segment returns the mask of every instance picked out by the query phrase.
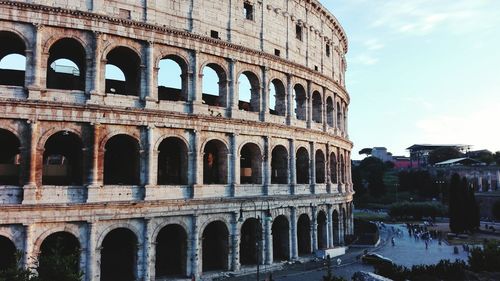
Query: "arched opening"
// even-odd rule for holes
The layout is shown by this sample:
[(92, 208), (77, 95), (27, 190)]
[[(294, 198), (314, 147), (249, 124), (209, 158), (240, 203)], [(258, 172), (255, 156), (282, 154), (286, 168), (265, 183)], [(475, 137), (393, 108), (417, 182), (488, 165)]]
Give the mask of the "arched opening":
[(104, 184), (111, 185), (139, 185), (139, 145), (136, 139), (130, 136), (124, 134), (120, 134), (112, 137), (108, 140), (105, 146), (104, 165)]
[(183, 185), (187, 184), (187, 175), (188, 153), (186, 145), (182, 140), (174, 137), (170, 137), (163, 140), (158, 148), (159, 152), (158, 159), (158, 185)]
[(340, 167), (339, 171), (340, 177), (340, 181), (341, 183), (345, 183), (346, 182), (345, 173), (345, 163), (344, 158), (343, 156), (339, 156), (340, 158)]
[(69, 131), (60, 131), (49, 137), (44, 146), (43, 165), (42, 184), (47, 185), (82, 185), (83, 181), (83, 176), (82, 143), (79, 136)]
[(241, 228), (240, 241), (240, 261), (242, 265), (253, 265), (257, 264), (260, 260), (260, 254), (259, 249), (261, 248), (262, 238), (261, 240), (262, 227), (260, 222), (255, 218), (248, 218), (243, 224)]
[(330, 170), (330, 177), (331, 183), (337, 183), (337, 164), (336, 155), (333, 153), (330, 154), (330, 160), (329, 158), (330, 164), (329, 166)]
[(309, 184), (309, 156), (308, 151), (304, 148), (302, 147), (297, 150), (296, 157), (296, 179), (298, 184)]
[(319, 211), (317, 217), (317, 237), (318, 249), (326, 249), (327, 247), (327, 220), (326, 215), (324, 211)]
[(85, 50), (81, 44), (77, 40), (70, 38), (65, 38), (59, 40), (50, 47), (49, 54), (49, 58), (47, 64), (47, 88), (71, 90), (85, 90), (85, 83), (86, 57)]
[(253, 73), (249, 71), (246, 71), (239, 75), (238, 82), (238, 91), (239, 101), (238, 105), (240, 110), (255, 112), (260, 112), (260, 85), (258, 77)]
[(289, 260), (290, 256), (289, 243), (289, 224), (288, 220), (284, 215), (280, 215), (275, 218), (272, 225), (273, 249), (273, 261), (280, 261)]
[(271, 168), (271, 184), (288, 184), (288, 153), (285, 147), (281, 145), (277, 145), (272, 151)]
[(344, 241), (347, 234), (348, 229), (347, 228), (347, 217), (345, 208), (342, 208), (341, 210), (342, 226)]
[(312, 96), (312, 118), (314, 122), (318, 123), (322, 123), (323, 121), (323, 115), (322, 117), (323, 111), (323, 107), (321, 94), (317, 91), (315, 91)]
[(0, 49), (0, 85), (24, 86), (25, 82), (25, 76), (26, 62), (25, 51), (26, 47), (24, 42), (17, 34), (5, 31), (0, 31), (0, 42), (2, 42)]
[(273, 79), (275, 80), (272, 80), (270, 85), (269, 100), (270, 100), (269, 105), (269, 110), (270, 114), (281, 116), (285, 116), (286, 114), (286, 92), (284, 84), (279, 80), (277, 79)]
[(299, 256), (306, 255), (311, 253), (311, 240), (310, 229), (311, 225), (310, 224), (310, 220), (307, 214), (302, 214), (301, 216), (300, 214), (297, 224), (297, 239)]
[(226, 107), (227, 103), (226, 101), (227, 99), (226, 95), (227, 91), (227, 79), (225, 71), (222, 67), (216, 64), (211, 63), (206, 65), (203, 69), (202, 84), (202, 98), (204, 103), (208, 105), (213, 106)]
[(260, 149), (257, 145), (252, 143), (248, 143), (243, 146), (240, 153), (240, 183), (245, 184), (260, 184), (262, 181), (262, 157)]
[(307, 101), (306, 94), (305, 90), (302, 85), (298, 84), (294, 86), (295, 104), (295, 115), (298, 120), (303, 120), (303, 121), (307, 120)]
[(68, 280), (72, 276), (78, 276), (80, 273), (80, 244), (77, 238), (73, 235), (67, 232), (57, 232), (48, 236), (41, 245), (38, 259), (39, 265), (37, 269), (39, 277), (43, 280), (52, 280), (56, 281), (61, 280)]
[(315, 154), (315, 163), (316, 179), (316, 183), (320, 184), (325, 183), (325, 158), (323, 153), (321, 150), (317, 150)]
[(202, 267), (203, 272), (214, 270), (228, 270), (228, 264), (229, 233), (227, 228), (223, 221), (214, 221), (207, 225), (203, 231), (202, 240)]
[(182, 277), (186, 276), (187, 248), (187, 234), (182, 226), (175, 224), (171, 224), (162, 228), (156, 239), (156, 260), (155, 262), (156, 278), (171, 276), (175, 276)]
[(203, 168), (203, 174), (204, 184), (227, 184), (227, 148), (224, 143), (218, 140), (211, 140), (206, 144), (204, 149)]
[(337, 103), (337, 129), (341, 130), (341, 131), (343, 130), (342, 123), (341, 125), (343, 119), (342, 114), (341, 108), (339, 103)]
[[(139, 94), (140, 86), (140, 71), (141, 59), (134, 51), (129, 48), (120, 46), (115, 48), (108, 53), (106, 59), (107, 59), (105, 79), (106, 77), (105, 88), (106, 93), (137, 96)], [(107, 66), (113, 66), (119, 69), (121, 73), (114, 73), (113, 68)], [(118, 78), (123, 74), (124, 78), (123, 81)]]
[(16, 135), (5, 129), (0, 129), (0, 185), (19, 185), (20, 183), (19, 171), (20, 157), (20, 142)]
[(164, 58), (159, 62), (158, 81), (158, 96), (159, 100), (182, 101), (187, 101), (187, 71), (187, 66), (184, 61), (180, 58), (176, 56), (171, 55)]
[(126, 228), (118, 228), (109, 232), (103, 240), (101, 250), (101, 262), (100, 266), (101, 272), (101, 281), (132, 281), (136, 280), (137, 256), (138, 243), (136, 235), (130, 230)]
[(333, 101), (331, 97), (328, 97), (326, 102), (327, 110), (327, 123), (329, 127), (334, 127), (334, 106)]
[(0, 236), (0, 272), (1, 272), (9, 268), (12, 268), (16, 266), (16, 261), (17, 263), (16, 256), (16, 248), (14, 244), (9, 238), (2, 236)]
[(337, 211), (338, 210), (334, 210), (332, 216), (332, 229), (333, 241), (334, 245), (340, 245), (339, 234), (339, 215)]

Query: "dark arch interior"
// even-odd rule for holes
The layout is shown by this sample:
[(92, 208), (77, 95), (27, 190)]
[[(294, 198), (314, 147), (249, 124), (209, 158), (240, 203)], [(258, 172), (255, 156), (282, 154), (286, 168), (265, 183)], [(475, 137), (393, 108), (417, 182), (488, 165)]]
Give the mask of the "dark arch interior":
[(321, 150), (317, 150), (316, 152), (315, 159), (316, 179), (316, 183), (325, 183), (325, 158), (323, 153)]
[(241, 151), (240, 162), (240, 182), (243, 184), (260, 184), (262, 181), (261, 171), (262, 169), (262, 158), (259, 147), (254, 144), (247, 144), (242, 147)]
[(346, 212), (344, 208), (341, 209), (342, 226), (343, 232), (343, 236), (346, 237), (347, 231), (347, 219)]
[(334, 105), (332, 100), (331, 97), (328, 97), (327, 100), (327, 122), (328, 126), (333, 127), (334, 125)]
[(17, 261), (16, 260), (16, 248), (14, 244), (9, 238), (0, 235), (0, 272), (6, 270), (7, 268), (11, 268), (15, 266)]
[(225, 145), (221, 142), (217, 140), (210, 140), (205, 146), (204, 151), (203, 166), (204, 184), (225, 184), (227, 181), (227, 149)]
[(184, 229), (180, 225), (172, 224), (164, 227), (159, 233), (156, 240), (156, 262), (155, 266), (157, 278), (169, 276), (186, 276), (187, 246), (187, 235)]
[(53, 234), (52, 234), (45, 239), (41, 245), (40, 250), (40, 254), (38, 258), (39, 264), (37, 271), (42, 280), (46, 280), (63, 281), (69, 279), (68, 277), (79, 274), (80, 270), (79, 266), (80, 260), (80, 244), (77, 238), (68, 232), (58, 232)]
[(296, 161), (296, 173), (297, 183), (300, 184), (308, 184), (309, 182), (309, 156), (307, 151), (305, 148), (301, 147), (297, 152)]
[[(0, 46), (0, 61), (4, 58), (9, 55), (16, 54), (25, 57), (25, 49), (26, 49), (24, 41), (16, 34), (11, 32), (4, 31), (0, 31), (0, 42), (3, 42)], [(24, 86), (25, 76), (25, 71), (20, 69), (25, 69), (26, 65), (26, 60), (24, 57), (24, 61), (18, 63), (23, 65), (17, 65), (9, 69), (1, 68), (0, 71), (0, 85)]]
[(274, 98), (275, 104), (274, 108), (269, 108), (270, 113), (274, 115), (285, 116), (286, 114), (286, 92), (284, 84), (279, 80), (278, 79), (274, 79), (271, 83), (274, 87), (275, 93), (274, 92), (275, 97)]
[(330, 178), (332, 183), (337, 183), (337, 164), (336, 157), (334, 153), (331, 153), (330, 156)]
[(310, 220), (308, 216), (306, 214), (302, 214), (299, 218), (297, 224), (297, 237), (298, 249), (299, 255), (306, 255), (311, 253), (311, 245), (310, 224)]
[[(171, 55), (164, 58), (160, 61), (159, 69), (158, 74), (158, 96), (159, 100), (182, 101), (187, 101), (187, 83), (188, 83), (186, 75), (187, 73), (187, 67), (182, 59), (176, 56)], [(176, 79), (172, 79), (171, 77), (176, 77)], [(162, 83), (163, 80), (166, 83)]]
[[(259, 112), (260, 108), (260, 87), (258, 77), (253, 73), (249, 71), (244, 71), (238, 79), (239, 87), (239, 101), (238, 105), (240, 110), (256, 112)], [(250, 93), (245, 93), (245, 90), (249, 90), (242, 87), (242, 79), (248, 79), (250, 86)], [(251, 96), (249, 101), (244, 100), (243, 97), (247, 95)]]
[(107, 54), (107, 64), (116, 66), (118, 68), (122, 71), (125, 77), (125, 81), (121, 81), (112, 79), (108, 79), (108, 73), (106, 73), (106, 82), (105, 89), (106, 93), (109, 93), (123, 95), (131, 95), (138, 96), (140, 85), (140, 68), (141, 60), (135, 52), (126, 47), (116, 47)]
[(313, 94), (312, 99), (312, 105), (313, 109), (312, 116), (313, 121), (317, 123), (322, 123), (322, 111), (323, 113), (322, 106), (322, 100), (321, 95), (319, 92), (315, 91)]
[(240, 261), (242, 265), (248, 265), (257, 264), (259, 260), (259, 247), (261, 247), (262, 240), (261, 237), (262, 228), (260, 223), (257, 219), (253, 218), (248, 218), (243, 224), (241, 228), (240, 241)]
[(136, 280), (135, 277), (137, 258), (137, 249), (138, 247), (136, 235), (130, 230), (125, 228), (119, 228), (113, 230), (107, 234), (102, 243), (101, 256), (101, 281), (132, 281)]
[[(226, 107), (227, 80), (226, 75), (224, 69), (220, 66), (216, 64), (210, 63), (203, 68), (203, 79), (202, 84), (203, 90), (202, 98), (204, 103), (208, 105), (213, 106)], [(210, 71), (215, 72), (216, 76), (217, 82), (212, 81), (211, 77), (209, 77)], [(215, 92), (210, 88), (216, 88)], [(213, 85), (213, 83), (217, 83), (217, 85)]]
[(339, 234), (339, 215), (336, 209), (333, 211), (332, 220), (332, 229), (333, 241), (335, 245), (339, 245)]
[(273, 257), (274, 261), (278, 261), (289, 260), (289, 223), (286, 217), (282, 215), (276, 217), (274, 221), (272, 226), (273, 248)]
[(46, 185), (81, 185), (83, 181), (82, 152), (82, 143), (80, 139), (76, 134), (66, 131), (61, 131), (51, 136), (45, 144), (45, 148), (43, 158), (43, 168), (42, 183)]
[[(77, 40), (70, 38), (65, 38), (58, 41), (52, 45), (49, 51), (49, 56), (47, 68), (47, 88), (73, 90), (85, 90), (85, 81), (86, 59), (85, 50), (81, 44)], [(72, 61), (78, 68), (76, 69), (72, 66), (56, 64), (58, 59), (66, 59)]]
[(127, 185), (135, 185), (139, 184), (139, 145), (136, 139), (127, 135), (116, 135), (108, 140), (105, 146), (104, 169), (104, 184)]
[(159, 147), (158, 164), (158, 184), (163, 185), (183, 185), (187, 184), (187, 170), (188, 154), (186, 146), (180, 139), (172, 137), (163, 140)]
[(342, 130), (342, 124), (341, 126), (342, 120), (342, 115), (341, 108), (339, 103), (337, 103), (337, 128), (340, 130)]
[(202, 253), (203, 251), (202, 263), (203, 271), (220, 270), (227, 270), (228, 261), (229, 241), (229, 234), (226, 226), (223, 222), (219, 221), (215, 221), (207, 225), (203, 232), (202, 241)]
[(296, 118), (299, 120), (303, 120), (304, 122), (307, 118), (307, 110), (306, 93), (303, 87), (299, 84), (298, 84), (294, 87), (295, 99), (295, 104), (296, 102), (295, 110)]
[(0, 185), (20, 185), (19, 179), (20, 145), (20, 141), (14, 134), (9, 131), (4, 129), (0, 129)]
[(327, 224), (326, 226), (327, 222), (326, 214), (322, 211), (321, 210), (318, 214), (317, 219), (317, 237), (318, 249), (326, 249), (327, 247)]
[(288, 184), (288, 154), (286, 148), (280, 145), (275, 147), (272, 152), (271, 171), (272, 175), (271, 176), (271, 184)]

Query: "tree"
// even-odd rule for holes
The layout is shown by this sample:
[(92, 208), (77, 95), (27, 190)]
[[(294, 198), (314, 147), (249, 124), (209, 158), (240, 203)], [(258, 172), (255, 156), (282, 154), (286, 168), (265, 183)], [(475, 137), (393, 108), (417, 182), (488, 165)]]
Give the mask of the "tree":
[(0, 281), (41, 281), (36, 274), (32, 270), (21, 267), (22, 261), (22, 252), (18, 251), (15, 258), (15, 262), (11, 264), (4, 270), (0, 270)]
[(365, 154), (366, 155), (371, 155), (373, 150), (372, 148), (363, 148), (363, 149), (359, 151), (359, 155)]
[(460, 208), (463, 208), (463, 206), (460, 206), (460, 198), (459, 194), (460, 194), (459, 190), (460, 186), (460, 177), (458, 174), (454, 173), (451, 178), (450, 182), (449, 199), (450, 200), (449, 205), (449, 226), (451, 231), (456, 233), (461, 231), (462, 229), (460, 225), (461, 218), (460, 217)]
[(495, 152), (494, 156), (493, 156), (494, 158), (495, 163), (496, 161), (496, 165), (500, 165), (500, 151), (496, 151), (498, 152)]
[(500, 200), (498, 200), (493, 204), (492, 213), (493, 217), (497, 220), (500, 220)]
[(487, 150), (481, 150), (483, 151), (479, 151), (474, 157), (470, 157), (476, 160), (484, 163), (489, 164), (495, 161), (495, 157), (494, 157), (493, 153)]
[(480, 225), (480, 221), (479, 208), (476, 201), (474, 191), (472, 187), (468, 183), (465, 177), (462, 180), (462, 184), (465, 189), (465, 204), (466, 208), (462, 208), (465, 210), (465, 230), (473, 232), (478, 229)]
[(463, 154), (457, 149), (453, 147), (441, 147), (436, 149), (429, 153), (429, 164), (433, 164), (452, 159), (463, 157)]
[(366, 181), (368, 184), (368, 190), (372, 196), (377, 197), (384, 194), (386, 189), (385, 185), (383, 181), (383, 177), (386, 170), (386, 165), (380, 159), (373, 157), (367, 157), (362, 160), (359, 166), (359, 170), (361, 174), (361, 179)]

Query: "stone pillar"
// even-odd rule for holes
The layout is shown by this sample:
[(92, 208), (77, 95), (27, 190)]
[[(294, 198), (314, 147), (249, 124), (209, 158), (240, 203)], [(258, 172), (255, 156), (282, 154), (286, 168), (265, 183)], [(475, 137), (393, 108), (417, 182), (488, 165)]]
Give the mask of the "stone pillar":
[[(344, 245), (344, 226), (345, 228), (343, 221), (344, 223), (344, 215), (342, 211), (340, 211), (339, 214), (339, 228), (338, 226), (339, 234), (339, 243), (340, 245)], [(340, 204), (339, 206), (340, 210), (342, 210), (342, 206)]]
[(287, 125), (291, 125), (291, 121), (293, 117), (293, 109), (294, 111), (293, 104), (293, 94), (292, 75), (290, 74), (287, 75), (286, 94), (286, 123)]
[(290, 231), (290, 237), (291, 237), (290, 241), (290, 245), (291, 255), (290, 256), (292, 260), (294, 260), (298, 259), (298, 253), (297, 224), (297, 211), (296, 207), (291, 207), (290, 212), (291, 210), (290, 223), (291, 224)]
[(260, 115), (260, 120), (264, 122), (268, 119), (269, 111), (269, 104), (270, 100), (269, 97), (270, 95), (268, 81), (268, 77), (269, 67), (264, 66), (263, 68), (262, 66), (262, 83), (261, 100), (260, 105), (261, 103), (260, 110), (261, 108)]
[(154, 42), (148, 41), (146, 49), (146, 59), (145, 82), (146, 84), (144, 88), (145, 91), (144, 94), (146, 102), (158, 102), (158, 88), (156, 87), (159, 68), (155, 64)]
[(152, 238), (152, 232), (153, 232), (151, 220), (150, 218), (145, 218), (143, 226), (144, 244), (144, 249), (143, 247), (144, 255), (144, 259), (143, 266), (144, 272), (143, 277), (144, 275), (144, 280), (155, 280), (155, 265), (156, 253), (155, 242), (151, 240)]
[(481, 174), (478, 174), (477, 180), (478, 182), (478, 192), (483, 192), (483, 189), (482, 178)]
[(102, 56), (103, 34), (99, 32), (94, 32), (94, 48), (93, 59), (94, 61), (92, 66), (93, 70), (93, 76), (92, 89), (90, 92), (91, 95), (102, 94), (104, 93), (104, 89), (102, 87), (101, 83), (105, 78), (105, 70), (102, 66), (102, 62), (101, 57)]
[(330, 149), (330, 145), (332, 145), (328, 142), (326, 147), (325, 164), (325, 181), (326, 185), (327, 193), (332, 193), (332, 189), (331, 191), (332, 185), (331, 177), (330, 158), (330, 153), (331, 155)]
[(273, 262), (273, 247), (272, 226), (272, 222), (269, 220), (264, 216), (263, 222), (264, 222), (265, 252), (265, 258), (264, 260), (266, 265), (271, 265)]
[(488, 172), (488, 179), (487, 177), (488, 185), (488, 192), (492, 192), (493, 191), (492, 186), (492, 177), (490, 172)]
[(100, 269), (97, 262), (97, 247), (96, 243), (97, 237), (97, 230), (95, 222), (87, 222), (87, 260), (86, 264), (87, 266), (86, 279), (84, 280), (89, 281), (98, 280), (100, 273)]
[(333, 248), (333, 235), (332, 231), (333, 227), (333, 222), (332, 211), (333, 213), (332, 207), (331, 205), (327, 205), (327, 223), (326, 227), (327, 241), (327, 248)]
[(190, 185), (193, 186), (199, 185), (203, 183), (203, 177), (202, 173), (203, 169), (203, 161), (202, 157), (199, 152), (199, 145), (200, 139), (198, 130), (190, 130), (189, 132), (190, 142), (189, 140), (188, 163), (188, 180)]
[(272, 153), (270, 150), (270, 137), (268, 136), (264, 136), (264, 141), (263, 162), (263, 171), (262, 175), (263, 177), (264, 195), (269, 195), (269, 188), (271, 181), (271, 173), (272, 175), (271, 167), (271, 163)]
[(240, 263), (239, 257), (240, 253), (239, 251), (240, 239), (239, 227), (238, 216), (239, 216), (238, 212), (233, 212), (232, 216), (231, 229), (231, 239), (232, 243), (231, 247), (232, 251), (231, 260), (231, 270), (234, 271), (239, 271), (241, 266)]
[(236, 59), (229, 59), (229, 65), (228, 82), (227, 80), (229, 90), (228, 91), (226, 100), (228, 101), (227, 103), (228, 115), (229, 117), (233, 117), (234, 115), (239, 109), (238, 105), (239, 99), (236, 88), (236, 84), (237, 79), (236, 74), (236, 63), (237, 63)]
[(23, 265), (25, 269), (31, 269), (35, 267), (38, 253), (35, 252), (34, 245), (35, 240), (34, 233), (34, 225), (24, 225), (24, 250)]
[(39, 131), (38, 126), (38, 122), (36, 121), (31, 121), (30, 126), (30, 163), (28, 187), (31, 188), (36, 188), (37, 186), (38, 179), (39, 175), (38, 176), (37, 153), (37, 144)]
[(202, 104), (202, 83), (198, 82), (202, 80), (198, 77), (203, 73), (199, 73), (198, 64), (197, 65), (198, 59), (198, 52), (192, 50), (189, 54), (189, 60), (188, 67), (186, 75), (186, 80), (187, 100), (190, 105), (190, 113), (196, 113), (196, 106)]
[(311, 247), (313, 254), (318, 248), (317, 229), (317, 208), (316, 206), (312, 206), (311, 209), (312, 214), (311, 229), (310, 233), (311, 231), (312, 240), (311, 238), (312, 243), (312, 247)]
[(307, 106), (306, 104), (307, 109), (306, 112), (307, 128), (311, 128), (313, 122), (312, 119), (312, 82), (311, 80), (307, 80), (307, 89), (306, 98)]
[(142, 230), (139, 234), (137, 238), (137, 253), (136, 270), (136, 274), (137, 280), (145, 280), (144, 278), (144, 274), (146, 270), (145, 252), (146, 242), (146, 237), (145, 228), (147, 228), (146, 224), (145, 226), (145, 222), (144, 220), (142, 226)]
[(156, 138), (155, 133), (155, 129), (154, 125), (147, 127), (147, 142), (146, 153), (147, 163), (146, 174), (147, 172), (146, 181), (146, 188), (154, 186), (157, 184), (157, 179), (158, 167), (157, 162), (158, 152), (155, 148), (155, 144)]
[(232, 197), (233, 195), (234, 197), (235, 193), (236, 186), (240, 184), (240, 167), (239, 165), (240, 161), (240, 157), (238, 151), (238, 134), (234, 133), (230, 135), (230, 148), (228, 158), (228, 169), (230, 178), (229, 181), (232, 185), (233, 190), (232, 191)]
[(97, 123), (93, 124), (93, 134), (92, 155), (91, 166), (89, 180), (89, 188), (94, 187), (98, 187), (102, 185), (102, 183), (99, 179), (99, 148), (101, 129), (101, 124)]
[(496, 185), (496, 190), (500, 190), (500, 170), (498, 172), (497, 170), (496, 180), (497, 178)]
[(313, 193), (313, 194), (317, 191), (315, 190), (316, 178), (316, 166), (315, 151), (316, 149), (314, 141), (309, 143), (310, 147), (310, 166), (309, 164), (310, 170), (310, 178), (309, 182), (311, 186), (311, 193)]
[(296, 161), (295, 146), (294, 139), (289, 139), (289, 171), (288, 169), (290, 186), (291, 187), (290, 194), (295, 194), (295, 187), (297, 182), (296, 179)]
[(191, 264), (190, 275), (196, 280), (198, 280), (200, 275), (201, 269), (200, 258), (200, 240), (199, 233), (198, 216), (193, 214), (192, 219), (192, 231), (190, 245), (191, 243), (191, 249), (190, 253), (191, 257), (190, 256)]
[(41, 82), (43, 73), (42, 72), (43, 46), (42, 44), (43, 42), (44, 26), (39, 24), (34, 24), (34, 36), (35, 40), (33, 42), (32, 52), (27, 54), (31, 56), (27, 58), (26, 77), (28, 81), (28, 99), (40, 99), (40, 90), (42, 87)]
[(328, 120), (327, 113), (327, 108), (326, 101), (327, 91), (326, 87), (322, 87), (322, 120), (323, 130), (325, 133), (328, 129), (328, 125), (327, 118)]

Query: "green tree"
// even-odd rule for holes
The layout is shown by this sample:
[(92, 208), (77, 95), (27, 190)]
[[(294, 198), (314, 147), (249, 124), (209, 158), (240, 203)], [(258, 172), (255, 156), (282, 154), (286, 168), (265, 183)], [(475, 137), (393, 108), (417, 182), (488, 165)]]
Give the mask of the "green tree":
[(484, 151), (481, 151), (476, 155), (474, 157), (470, 157), (478, 161), (483, 162), (487, 164), (489, 164), (495, 161), (495, 158), (493, 153), (487, 150), (482, 150)]
[(15, 258), (15, 262), (9, 265), (8, 265), (6, 269), (0, 271), (0, 281), (41, 281), (36, 274), (32, 270), (21, 267), (22, 261), (22, 253), (18, 251)]
[(476, 201), (474, 191), (472, 187), (467, 182), (466, 178), (463, 178), (462, 183), (465, 187), (466, 205), (465, 203), (466, 208), (465, 208), (466, 222), (465, 229), (472, 232), (476, 231), (480, 225), (480, 220), (479, 207)]
[(496, 151), (498, 152), (495, 152), (494, 156), (493, 156), (494, 158), (495, 163), (496, 161), (496, 165), (500, 165), (500, 151)]
[(491, 240), (484, 243), (482, 248), (478, 247), (474, 247), (470, 252), (468, 260), (469, 264), (471, 268), (474, 272), (486, 271), (493, 272), (499, 272), (500, 270), (499, 266), (500, 264), (500, 242), (495, 240)]
[(429, 164), (433, 164), (452, 159), (463, 157), (463, 154), (457, 149), (453, 147), (441, 147), (436, 149), (429, 153)]
[(456, 233), (462, 231), (462, 227), (460, 225), (461, 221), (460, 214), (460, 209), (464, 207), (461, 204), (460, 193), (459, 191), (461, 183), (459, 174), (454, 173), (451, 178), (450, 182), (449, 197), (449, 226), (451, 231)]
[(359, 166), (360, 176), (361, 174), (361, 179), (367, 181), (368, 190), (373, 197), (378, 197), (384, 194), (386, 190), (386, 187), (383, 181), (383, 177), (386, 170), (386, 165), (380, 159), (373, 157), (367, 157), (362, 160)]

